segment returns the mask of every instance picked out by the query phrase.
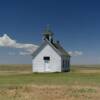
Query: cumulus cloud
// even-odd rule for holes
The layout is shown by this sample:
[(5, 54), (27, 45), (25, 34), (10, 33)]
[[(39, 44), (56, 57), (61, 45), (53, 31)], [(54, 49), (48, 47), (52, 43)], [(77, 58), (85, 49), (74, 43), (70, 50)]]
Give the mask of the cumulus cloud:
[[(29, 44), (19, 43), (15, 41), (17, 40), (12, 39), (6, 34), (5, 34), (1, 37), (0, 38), (0, 47), (5, 47), (16, 48), (23, 49), (23, 51), (19, 52), (19, 55), (24, 55), (22, 56), (26, 55), (29, 55), (33, 53), (38, 47), (38, 46), (33, 44)], [(68, 53), (72, 56), (80, 56), (84, 53), (81, 51), (72, 51), (74, 52), (70, 51)], [(8, 55), (15, 55), (15, 53), (13, 52), (9, 52)]]
[(19, 52), (19, 55), (26, 56), (32, 54), (29, 52), (21, 52), (23, 51)]
[(79, 56), (83, 55), (83, 52), (81, 51), (73, 51), (75, 52), (69, 51), (68, 53), (72, 56)]
[(16, 41), (11, 39), (7, 34), (5, 34), (1, 37), (0, 38), (0, 46), (7, 47), (11, 47), (15, 46), (16, 42)]
[[(31, 44), (17, 43), (16, 40), (11, 39), (7, 34), (5, 34), (1, 37), (0, 38), (0, 47), (7, 47), (16, 48), (23, 49), (28, 53), (26, 54), (31, 54), (39, 47), (37, 45)], [(22, 54), (22, 53), (21, 52), (21, 54)]]

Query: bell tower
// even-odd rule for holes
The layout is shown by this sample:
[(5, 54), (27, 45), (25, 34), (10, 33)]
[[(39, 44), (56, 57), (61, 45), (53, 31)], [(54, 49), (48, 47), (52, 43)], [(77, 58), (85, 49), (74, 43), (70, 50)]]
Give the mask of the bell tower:
[(51, 42), (53, 42), (53, 33), (50, 28), (50, 24), (49, 26), (48, 24), (44, 30), (43, 35), (43, 40), (47, 39), (48, 40)]

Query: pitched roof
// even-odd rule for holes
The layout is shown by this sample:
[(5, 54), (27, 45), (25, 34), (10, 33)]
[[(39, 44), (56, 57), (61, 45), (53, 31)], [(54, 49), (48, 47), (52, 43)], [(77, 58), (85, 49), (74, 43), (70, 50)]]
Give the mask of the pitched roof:
[(54, 43), (53, 45), (54, 45), (56, 49), (60, 51), (62, 55), (68, 56), (70, 55), (66, 52), (68, 51), (64, 51), (66, 50), (58, 43)]
[(32, 55), (33, 59), (37, 56), (40, 51), (48, 44), (54, 49), (57, 53), (58, 54), (61, 56), (70, 56), (61, 46), (60, 44), (56, 43), (51, 43), (49, 40), (45, 39), (44, 41), (40, 46), (40, 48), (39, 46), (35, 52), (34, 51)]

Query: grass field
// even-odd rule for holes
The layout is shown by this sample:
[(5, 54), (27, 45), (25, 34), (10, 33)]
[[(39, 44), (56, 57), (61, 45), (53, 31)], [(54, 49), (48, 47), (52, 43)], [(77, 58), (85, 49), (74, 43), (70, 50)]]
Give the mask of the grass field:
[(31, 65), (0, 65), (0, 100), (99, 100), (100, 96), (100, 65), (75, 65), (71, 66), (71, 71), (67, 73), (32, 73), (31, 70)]

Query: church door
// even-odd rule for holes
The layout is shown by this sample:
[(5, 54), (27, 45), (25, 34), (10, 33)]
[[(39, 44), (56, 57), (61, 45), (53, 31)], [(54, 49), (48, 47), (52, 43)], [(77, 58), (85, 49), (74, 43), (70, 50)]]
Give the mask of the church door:
[(50, 60), (50, 57), (44, 57), (44, 66), (45, 70), (44, 68), (45, 72), (50, 72), (50, 68), (49, 64)]

